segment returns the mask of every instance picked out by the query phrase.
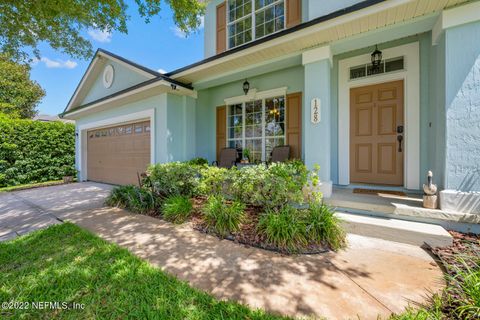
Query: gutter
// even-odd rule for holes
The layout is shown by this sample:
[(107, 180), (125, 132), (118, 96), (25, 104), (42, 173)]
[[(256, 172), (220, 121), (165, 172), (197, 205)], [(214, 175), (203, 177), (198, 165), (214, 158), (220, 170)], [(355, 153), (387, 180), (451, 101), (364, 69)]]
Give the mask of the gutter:
[[(143, 82), (133, 86), (119, 91), (112, 94), (90, 102), (68, 111), (65, 111), (58, 115), (60, 118), (64, 118), (64, 116), (81, 111), (87, 108), (91, 107), (95, 105), (121, 96), (136, 90), (144, 88), (149, 86), (157, 83), (163, 81), (167, 82), (171, 84), (177, 85), (178, 81), (170, 81), (166, 79), (158, 77), (160, 78), (154, 78)], [(188, 90), (194, 91), (193, 87), (182, 84), (178, 85)]]

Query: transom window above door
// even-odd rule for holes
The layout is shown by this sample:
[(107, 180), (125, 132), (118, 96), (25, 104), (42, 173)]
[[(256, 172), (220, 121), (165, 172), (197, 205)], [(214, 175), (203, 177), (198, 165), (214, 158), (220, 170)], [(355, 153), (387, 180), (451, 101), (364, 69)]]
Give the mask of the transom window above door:
[(285, 29), (285, 0), (228, 0), (228, 9), (227, 20), (228, 30), (227, 34), (228, 40), (228, 47), (232, 48), (279, 31)]
[(238, 158), (242, 158), (247, 148), (250, 155), (250, 162), (268, 161), (271, 157), (271, 152), (275, 146), (280, 146), (285, 144), (285, 114), (286, 110), (285, 103), (285, 96), (278, 96), (276, 97), (261, 99), (235, 104), (228, 105), (227, 112), (227, 128), (228, 136), (227, 141), (228, 147), (236, 148), (238, 153)]

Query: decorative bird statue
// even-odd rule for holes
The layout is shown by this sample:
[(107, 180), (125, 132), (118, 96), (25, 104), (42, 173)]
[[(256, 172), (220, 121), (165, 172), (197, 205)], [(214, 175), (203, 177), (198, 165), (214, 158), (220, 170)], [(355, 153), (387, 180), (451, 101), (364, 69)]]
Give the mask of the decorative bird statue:
[(431, 196), (436, 194), (437, 192), (437, 187), (434, 183), (433, 185), (433, 175), (432, 171), (428, 171), (427, 180), (427, 184), (425, 184), (424, 183), (423, 188), (425, 195), (427, 195)]

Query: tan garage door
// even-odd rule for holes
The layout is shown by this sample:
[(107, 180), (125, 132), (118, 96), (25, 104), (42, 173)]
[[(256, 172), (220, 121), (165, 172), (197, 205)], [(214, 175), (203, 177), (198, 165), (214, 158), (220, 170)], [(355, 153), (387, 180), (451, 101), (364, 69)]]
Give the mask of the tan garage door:
[(88, 131), (87, 154), (87, 172), (88, 180), (122, 185), (129, 184), (138, 184), (137, 174), (145, 171), (150, 161), (150, 121), (143, 121), (141, 122), (131, 123)]

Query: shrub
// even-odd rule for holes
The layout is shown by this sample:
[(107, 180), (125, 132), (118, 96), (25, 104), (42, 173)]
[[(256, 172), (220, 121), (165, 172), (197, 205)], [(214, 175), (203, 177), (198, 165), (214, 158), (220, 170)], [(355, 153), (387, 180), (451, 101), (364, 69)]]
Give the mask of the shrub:
[(214, 195), (209, 197), (203, 209), (204, 218), (207, 224), (210, 227), (222, 236), (226, 236), (228, 234), (239, 230), (244, 217), (244, 213), (245, 207), (242, 203), (235, 201), (229, 204), (222, 196)]
[(152, 165), (147, 169), (147, 173), (153, 192), (157, 195), (163, 198), (175, 195), (190, 197), (194, 194), (198, 187), (199, 179), (198, 168), (187, 163), (173, 162), (169, 163)]
[(314, 243), (318, 243), (325, 241), (332, 249), (337, 250), (346, 247), (346, 234), (338, 218), (334, 215), (334, 211), (326, 205), (314, 202), (310, 204), (309, 209), (305, 210), (305, 223), (307, 240)]
[(460, 319), (480, 319), (480, 252), (476, 252), (471, 254), (474, 256), (466, 259), (460, 256), (458, 259), (460, 266), (454, 265), (450, 267), (454, 274), (453, 276), (449, 276), (448, 279), (451, 285), (445, 293), (456, 299), (457, 305), (453, 313)]
[(192, 212), (193, 207), (190, 199), (184, 196), (174, 195), (167, 198), (163, 205), (163, 216), (166, 220), (171, 221), (175, 223), (182, 223), (186, 221), (189, 217)]
[(302, 190), (307, 181), (307, 171), (306, 167), (298, 162), (289, 162), (285, 163), (274, 163), (267, 167), (264, 163), (256, 166), (247, 167), (240, 170), (233, 171), (231, 183), (229, 187), (229, 191), (234, 198), (245, 203), (264, 207), (268, 209), (279, 208), (289, 203), (303, 201), (303, 194)]
[(186, 162), (187, 164), (192, 165), (200, 165), (198, 166), (208, 165), (208, 160), (204, 158), (198, 157), (196, 157)]
[(323, 195), (321, 191), (320, 190), (320, 183), (319, 172), (320, 168), (319, 165), (315, 164), (314, 169), (309, 171), (307, 175), (307, 179), (308, 181), (305, 186), (304, 184), (303, 190), (304, 196), (304, 202), (321, 202), (323, 197)]
[(200, 169), (200, 179), (198, 187), (198, 194), (205, 195), (216, 195), (229, 192), (226, 189), (228, 185), (229, 178), (232, 174), (228, 169), (212, 166), (207, 166)]
[(106, 205), (110, 206), (114, 206), (127, 209), (133, 212), (145, 214), (146, 213), (151, 213), (155, 208), (156, 204), (154, 196), (147, 190), (138, 187), (133, 185), (123, 186), (115, 187), (105, 201)]
[(258, 225), (258, 230), (261, 234), (265, 235), (267, 240), (270, 244), (283, 249), (294, 251), (306, 245), (307, 243), (305, 232), (305, 226), (301, 218), (301, 212), (298, 210), (290, 206), (285, 206), (279, 210), (269, 210), (261, 216)]
[(67, 173), (74, 173), (75, 145), (75, 126), (72, 124), (67, 124), (60, 122), (46, 122), (18, 119), (12, 119), (0, 114), (0, 187), (31, 183), (42, 182), (61, 179)]

